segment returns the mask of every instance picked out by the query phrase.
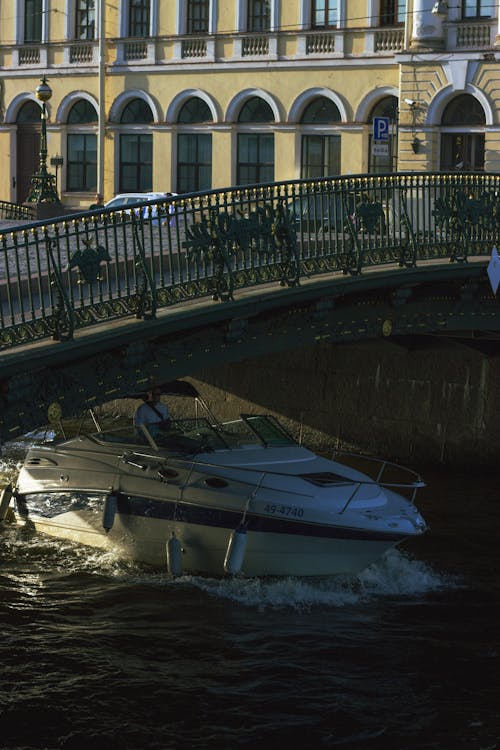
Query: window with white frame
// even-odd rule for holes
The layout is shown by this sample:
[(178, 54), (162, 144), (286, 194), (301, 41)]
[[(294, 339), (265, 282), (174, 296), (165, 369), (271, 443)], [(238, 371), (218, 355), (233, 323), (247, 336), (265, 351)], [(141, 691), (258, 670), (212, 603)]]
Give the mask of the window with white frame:
[(216, 12), (217, 0), (183, 0), (185, 1), (176, 3), (176, 33), (181, 35), (184, 34), (202, 34), (206, 33), (211, 34), (215, 33), (214, 25), (216, 18)]
[[(244, 185), (270, 182), (274, 181), (274, 133), (265, 130), (257, 131), (252, 124), (257, 123), (273, 123), (275, 119), (270, 105), (260, 97), (252, 97), (243, 105), (238, 118), (240, 129), (237, 139), (237, 184)], [(251, 132), (245, 132), (245, 124), (251, 124)]]
[(380, 0), (380, 7), (379, 22), (380, 26), (388, 26), (403, 25), (405, 21), (406, 9), (406, 0)]
[(183, 106), (179, 113), (178, 120), (177, 179), (176, 188), (179, 193), (184, 193), (210, 190), (212, 185), (212, 134), (200, 131), (195, 127), (214, 121), (208, 104), (198, 97), (192, 97)]
[(311, 15), (311, 24), (312, 28), (335, 28), (338, 23), (338, 0), (312, 0)]
[(251, 32), (265, 32), (270, 31), (271, 25), (271, 4), (270, 0), (248, 0), (247, 11), (247, 30)]
[(150, 4), (150, 0), (129, 0), (128, 11), (128, 36), (132, 38), (147, 38), (150, 34), (150, 15), (151, 11)]
[(96, 18), (95, 13), (95, 0), (77, 0), (76, 4), (75, 21), (75, 39), (82, 40), (91, 40), (95, 39), (95, 22)]
[(341, 121), (341, 114), (336, 104), (326, 97), (321, 96), (314, 99), (306, 108), (301, 119), (302, 130), (301, 149), (301, 178), (317, 178), (340, 174), (341, 158), (341, 137), (339, 133), (324, 132), (326, 126), (330, 126)]
[(97, 112), (91, 103), (82, 98), (73, 105), (68, 115), (67, 154), (66, 162), (67, 166), (67, 172), (66, 187), (67, 191), (76, 191), (95, 192), (97, 188), (97, 136), (96, 132), (97, 120)]
[(239, 32), (272, 32), (276, 30), (278, 25), (280, 0), (237, 0), (236, 5), (236, 30)]
[(463, 0), (462, 7), (462, 18), (486, 18), (492, 16), (492, 10), (493, 6), (490, 0)]
[(209, 0), (188, 0), (187, 5), (186, 33), (191, 34), (207, 33), (209, 30), (209, 25), (210, 13)]
[[(120, 118), (120, 122), (124, 127), (119, 139), (119, 192), (147, 192), (152, 190), (153, 170), (153, 146), (152, 133), (147, 132), (143, 126), (153, 122), (153, 114), (147, 102), (139, 98), (133, 98), (125, 107)], [(138, 130), (137, 125), (142, 125)]]
[(29, 43), (40, 43), (43, 39), (43, 0), (25, 0), (24, 5), (25, 22), (24, 25), (24, 42)]

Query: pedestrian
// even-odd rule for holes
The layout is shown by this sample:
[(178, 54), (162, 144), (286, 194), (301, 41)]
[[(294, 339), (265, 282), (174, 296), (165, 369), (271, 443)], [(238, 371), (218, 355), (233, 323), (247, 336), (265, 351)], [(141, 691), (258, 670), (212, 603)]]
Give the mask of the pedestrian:
[(103, 197), (101, 193), (97, 193), (95, 197), (95, 202), (89, 206), (89, 210), (99, 209), (104, 207)]

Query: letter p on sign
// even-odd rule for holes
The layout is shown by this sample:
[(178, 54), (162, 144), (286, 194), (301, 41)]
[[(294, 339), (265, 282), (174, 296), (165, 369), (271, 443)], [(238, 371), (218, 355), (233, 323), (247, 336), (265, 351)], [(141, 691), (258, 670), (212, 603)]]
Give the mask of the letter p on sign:
[(389, 138), (389, 117), (375, 117), (373, 120), (373, 134), (374, 140), (379, 141), (387, 141)]

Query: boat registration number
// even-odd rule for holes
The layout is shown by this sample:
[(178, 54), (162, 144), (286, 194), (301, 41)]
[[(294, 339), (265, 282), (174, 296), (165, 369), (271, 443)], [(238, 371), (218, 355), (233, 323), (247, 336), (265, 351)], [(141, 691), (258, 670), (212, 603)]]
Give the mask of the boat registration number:
[(299, 507), (282, 505), (283, 504), (267, 504), (263, 507), (265, 512), (271, 514), (275, 514), (300, 518), (304, 516), (304, 509)]

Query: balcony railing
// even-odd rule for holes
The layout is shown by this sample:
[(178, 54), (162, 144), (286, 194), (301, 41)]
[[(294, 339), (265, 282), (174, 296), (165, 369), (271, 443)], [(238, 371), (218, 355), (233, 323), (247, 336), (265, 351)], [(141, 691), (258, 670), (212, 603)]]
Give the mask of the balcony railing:
[(327, 32), (317, 33), (316, 32), (305, 35), (305, 49), (306, 55), (330, 55), (335, 53), (336, 49), (336, 36), (335, 32)]
[(69, 62), (72, 64), (81, 64), (94, 62), (94, 50), (95, 44), (91, 42), (79, 42), (70, 45), (69, 50)]
[[(457, 49), (464, 48), (489, 48), (493, 46), (498, 22), (494, 21), (476, 22), (461, 21), (448, 30), (449, 48), (457, 47)], [(453, 40), (455, 42), (452, 47)]]
[(24, 66), (39, 65), (41, 62), (41, 46), (22, 46), (18, 51), (18, 64)]
[(381, 28), (376, 30), (374, 40), (374, 50), (376, 53), (387, 52), (394, 53), (401, 52), (404, 48), (404, 28), (399, 27), (397, 28)]
[[(223, 54), (222, 60), (240, 60), (250, 58), (254, 60), (278, 59), (286, 48), (286, 59), (327, 58), (343, 58), (345, 49), (350, 51), (352, 35), (359, 36), (361, 30), (344, 28), (327, 30), (305, 30), (297, 33), (283, 32), (232, 35), (232, 55), (227, 45), (228, 39), (221, 35), (181, 35), (173, 39), (160, 37), (142, 38), (123, 38), (107, 40), (107, 55), (111, 63), (126, 64), (164, 64), (196, 61), (211, 62), (216, 60), (218, 54)], [(73, 65), (97, 65), (98, 40), (70, 40), (62, 43), (14, 45), (12, 49), (12, 65), (4, 49), (4, 58), (9, 62), (8, 67), (51, 67), (56, 65), (56, 50), (63, 48), (63, 63)], [(498, 28), (497, 19), (447, 21), (444, 25), (447, 50), (466, 50), (493, 51)], [(364, 29), (364, 45), (361, 50), (363, 55), (395, 55), (404, 51), (405, 31), (402, 26), (386, 27), (374, 27)]]

